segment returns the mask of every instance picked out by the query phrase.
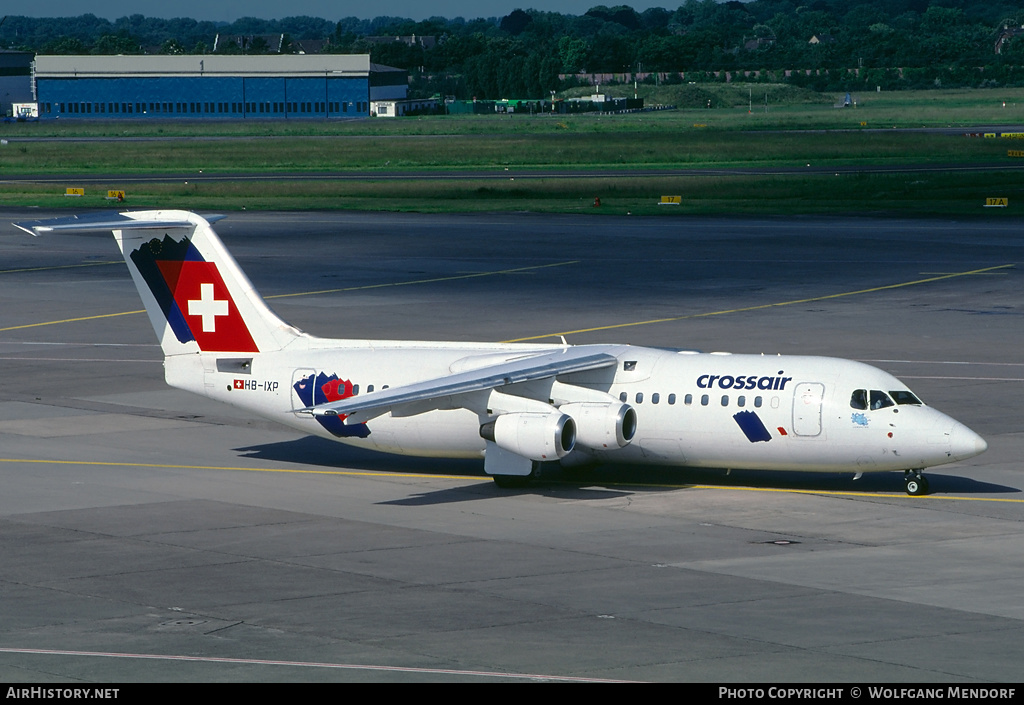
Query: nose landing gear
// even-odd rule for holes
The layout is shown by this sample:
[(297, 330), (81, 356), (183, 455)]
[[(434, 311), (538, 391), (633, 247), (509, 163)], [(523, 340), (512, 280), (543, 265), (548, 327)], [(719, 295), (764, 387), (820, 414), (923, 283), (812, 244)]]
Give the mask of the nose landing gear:
[(920, 469), (915, 470), (907, 470), (904, 477), (905, 489), (908, 495), (917, 496), (928, 494), (929, 490), (928, 480), (923, 476)]

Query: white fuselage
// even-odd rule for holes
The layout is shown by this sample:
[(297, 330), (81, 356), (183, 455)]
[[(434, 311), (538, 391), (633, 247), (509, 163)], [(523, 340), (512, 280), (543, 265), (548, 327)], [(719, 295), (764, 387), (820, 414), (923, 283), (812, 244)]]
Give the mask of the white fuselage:
[[(985, 442), (963, 424), (919, 402), (896, 377), (864, 364), (836, 358), (726, 354), (615, 346), (616, 366), (499, 388), (502, 397), (557, 406), (592, 395), (624, 402), (636, 411), (636, 434), (625, 447), (576, 447), (564, 462), (604, 461), (716, 468), (862, 472), (919, 469), (972, 457), (985, 450)], [(329, 428), (314, 417), (296, 411), (312, 405), (296, 391), (304, 379), (319, 384), (329, 378), (354, 396), (472, 369), (531, 352), (558, 351), (562, 346), (328, 340), (303, 337), (282, 351), (249, 355), (214, 353), (166, 357), (167, 383), (237, 406), (304, 432), (383, 452), (434, 457), (482, 457), (486, 446), (479, 429), (495, 414), (493, 392), (446, 406), (441, 399), (421, 411), (381, 414), (361, 425)], [(882, 408), (858, 400), (889, 398)]]
[(904, 469), (910, 495), (928, 491), (920, 469), (972, 457), (986, 450), (985, 441), (961, 423), (923, 404), (895, 377), (864, 364), (835, 358), (710, 354), (617, 345), (541, 345), (320, 339), (301, 332), (272, 313), (210, 226), (216, 219), (182, 211), (139, 211), (23, 222), (17, 226), (29, 232), (111, 230), (119, 245), (165, 355), (165, 377), (170, 385), (208, 396), (304, 432), (384, 452), (421, 456), (483, 458), (484, 471), (506, 488), (534, 475), (540, 463), (558, 460), (564, 465), (593, 462), (643, 463), (718, 468), (866, 472)]

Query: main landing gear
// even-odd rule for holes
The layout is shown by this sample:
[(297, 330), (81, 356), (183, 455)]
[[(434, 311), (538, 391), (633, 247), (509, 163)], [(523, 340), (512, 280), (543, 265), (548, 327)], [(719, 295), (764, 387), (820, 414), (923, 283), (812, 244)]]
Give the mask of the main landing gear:
[(917, 496), (928, 494), (929, 490), (928, 480), (923, 476), (920, 469), (914, 470), (907, 470), (904, 477), (905, 489), (908, 495)]
[(517, 489), (527, 487), (531, 482), (531, 476), (493, 475), (492, 478), (496, 486), (502, 489)]

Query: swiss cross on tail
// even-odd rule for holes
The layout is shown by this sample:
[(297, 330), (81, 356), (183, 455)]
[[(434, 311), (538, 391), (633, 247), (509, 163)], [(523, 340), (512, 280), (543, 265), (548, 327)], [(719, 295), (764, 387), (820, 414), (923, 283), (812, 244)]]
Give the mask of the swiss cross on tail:
[(260, 352), (257, 347), (215, 264), (207, 262), (186, 237), (176, 242), (166, 234), (162, 240), (154, 238), (131, 253), (131, 258), (151, 290), (179, 342), (195, 340), (203, 352)]

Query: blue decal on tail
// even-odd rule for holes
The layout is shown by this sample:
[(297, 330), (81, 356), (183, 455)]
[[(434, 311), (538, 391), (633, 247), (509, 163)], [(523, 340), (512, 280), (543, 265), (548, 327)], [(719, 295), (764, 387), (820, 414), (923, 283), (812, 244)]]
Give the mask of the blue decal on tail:
[(733, 417), (745, 435), (751, 443), (770, 441), (772, 437), (770, 433), (756, 413), (751, 411), (742, 411), (735, 414)]
[(174, 293), (161, 269), (161, 263), (181, 263), (187, 261), (204, 261), (201, 254), (196, 250), (187, 237), (177, 242), (166, 234), (162, 240), (155, 238), (143, 244), (129, 255), (146, 282), (179, 342), (184, 343), (196, 340), (174, 298)]

